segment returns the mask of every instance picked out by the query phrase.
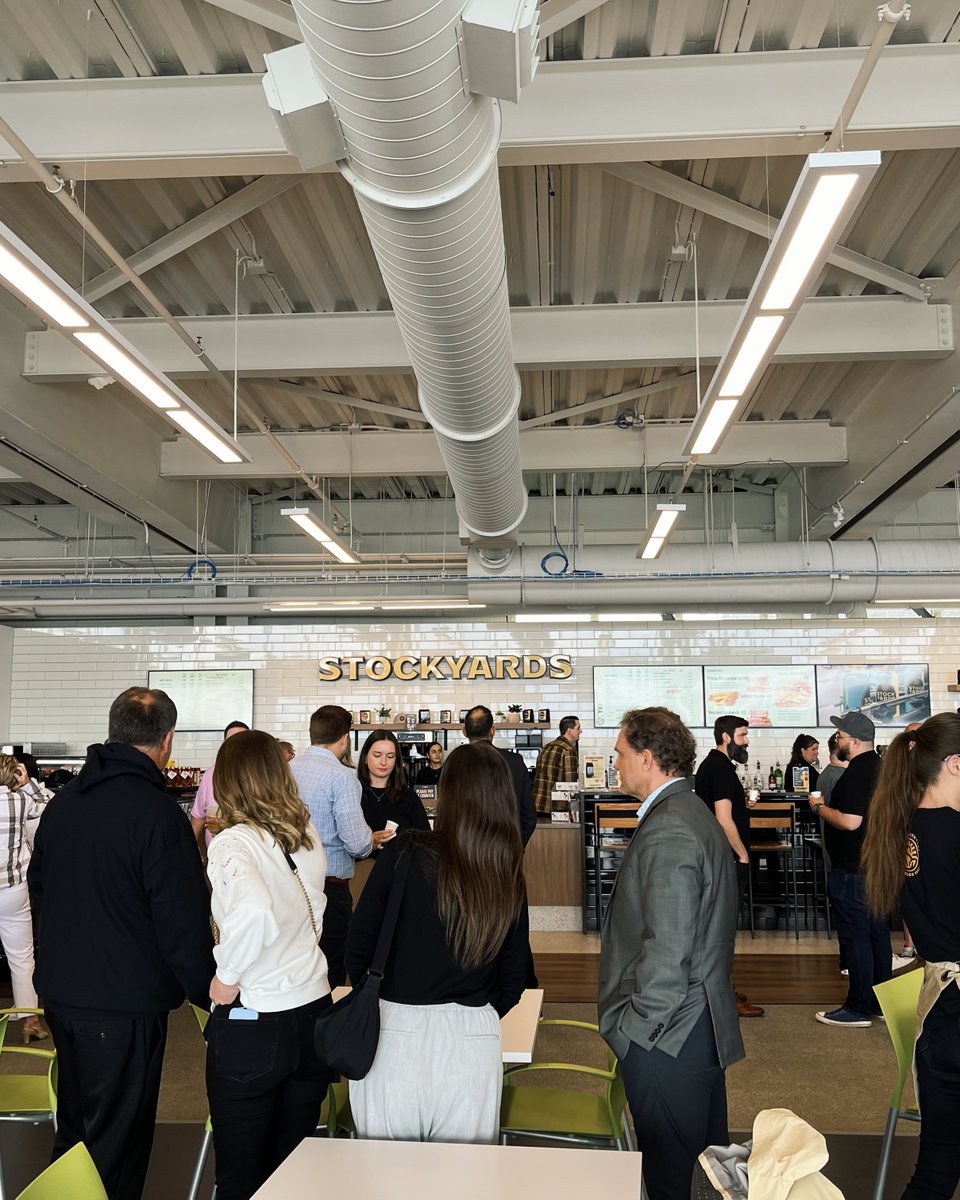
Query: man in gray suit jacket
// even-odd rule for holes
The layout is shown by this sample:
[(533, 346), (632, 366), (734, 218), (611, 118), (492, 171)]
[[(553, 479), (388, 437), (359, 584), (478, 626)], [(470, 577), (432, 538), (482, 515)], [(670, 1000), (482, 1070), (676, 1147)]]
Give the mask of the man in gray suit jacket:
[(724, 1068), (744, 1056), (731, 974), (737, 915), (735, 867), (721, 827), (692, 789), (696, 741), (675, 713), (656, 706), (625, 713), (615, 748), (624, 792), (641, 799), (638, 826), (615, 883), (602, 930), (598, 1008), (601, 1033), (620, 1060), (650, 1200), (688, 1200), (696, 1158), (706, 1145), (729, 1142)]

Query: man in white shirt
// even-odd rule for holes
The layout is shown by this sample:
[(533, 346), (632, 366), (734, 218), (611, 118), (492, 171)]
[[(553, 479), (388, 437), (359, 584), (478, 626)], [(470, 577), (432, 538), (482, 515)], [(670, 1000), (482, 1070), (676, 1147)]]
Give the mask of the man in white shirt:
[(327, 858), (327, 875), (324, 889), (327, 901), (319, 944), (327, 960), (329, 985), (334, 988), (347, 982), (344, 953), (352, 911), (352, 900), (349, 883), (354, 873), (355, 860), (366, 857), (390, 832), (371, 833), (363, 816), (361, 806), (361, 786), (356, 773), (341, 763), (349, 747), (352, 716), (339, 705), (325, 705), (315, 711), (310, 718), (310, 747), (290, 763), (290, 770), (320, 835)]

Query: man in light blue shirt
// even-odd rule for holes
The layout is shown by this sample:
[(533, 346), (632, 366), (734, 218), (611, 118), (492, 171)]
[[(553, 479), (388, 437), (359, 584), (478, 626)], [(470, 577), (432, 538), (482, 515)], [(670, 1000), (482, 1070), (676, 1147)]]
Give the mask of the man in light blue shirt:
[(377, 837), (366, 824), (361, 807), (361, 786), (356, 773), (341, 763), (349, 745), (352, 717), (348, 711), (337, 705), (326, 705), (313, 712), (310, 721), (310, 748), (290, 763), (290, 769), (319, 833), (327, 859), (327, 874), (325, 884), (326, 905), (319, 944), (327, 960), (330, 988), (346, 983), (344, 950), (352, 912), (352, 899), (348, 882), (354, 874), (355, 860), (369, 855)]

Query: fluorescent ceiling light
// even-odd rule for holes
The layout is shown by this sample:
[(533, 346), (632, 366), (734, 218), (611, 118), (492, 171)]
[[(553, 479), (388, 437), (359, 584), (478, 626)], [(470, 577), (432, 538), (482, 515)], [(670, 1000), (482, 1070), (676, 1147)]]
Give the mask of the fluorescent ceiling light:
[(663, 622), (663, 614), (659, 612), (624, 612), (620, 613), (611, 612), (607, 613), (596, 613), (597, 622), (633, 622), (642, 623)]
[(380, 603), (375, 606), (380, 610), (385, 611), (414, 610), (420, 611), (429, 610), (443, 610), (452, 608), (459, 609), (480, 609), (485, 608), (487, 604), (477, 603), (471, 603), (466, 600), (435, 600), (431, 601), (413, 599), (406, 601), (395, 601)]
[(241, 461), (241, 457), (224, 438), (203, 422), (193, 412), (183, 409), (170, 410), (167, 415), (191, 437), (223, 463), (237, 463)]
[(76, 332), (73, 336), (88, 352), (147, 400), (163, 411), (180, 408), (180, 399), (164, 387), (114, 341), (101, 332)]
[(917, 599), (913, 598), (892, 600), (888, 599), (879, 599), (871, 602), (878, 605), (892, 605), (902, 607), (939, 607), (945, 605), (960, 605), (960, 597), (946, 597), (941, 599)]
[(563, 612), (559, 613), (519, 613), (514, 615), (513, 620), (517, 623), (568, 623), (589, 622), (593, 619), (591, 613), (580, 613)]
[(777, 620), (777, 614), (773, 613), (738, 612), (682, 612), (674, 614), (676, 620), (693, 622), (704, 621), (716, 622), (735, 621)]
[(654, 559), (659, 555), (674, 526), (681, 512), (686, 511), (686, 504), (665, 503), (657, 505), (657, 516), (648, 531), (637, 557), (649, 560)]
[(723, 435), (739, 403), (738, 399), (718, 400), (714, 401), (702, 425), (690, 451), (694, 455), (708, 454), (713, 451)]
[[(809, 154), (767, 252), (685, 442), (683, 454), (690, 459), (714, 452), (726, 430), (742, 413), (802, 303), (880, 165), (879, 151), (840, 152)], [(726, 407), (718, 414), (718, 406), (724, 402)]]
[(0, 244), (0, 276), (33, 307), (56, 324), (67, 329), (88, 328), (89, 322), (81, 313), (64, 299), (34, 270), (4, 246)]
[(809, 283), (813, 267), (819, 262), (824, 245), (832, 234), (835, 242), (835, 228), (847, 200), (858, 179), (855, 173), (826, 176), (819, 180), (784, 254), (761, 304), (763, 310), (785, 310), (792, 306), (802, 286)]
[(883, 608), (870, 606), (865, 609), (866, 617), (872, 619), (918, 619), (917, 614), (911, 607), (897, 607)]
[(338, 536), (335, 532), (318, 519), (305, 506), (296, 508), (281, 509), (281, 515), (287, 516), (305, 532), (313, 538), (342, 563), (359, 566), (360, 559)]
[(371, 609), (375, 606), (372, 601), (349, 600), (311, 601), (283, 601), (266, 605), (268, 611), (276, 612), (315, 611), (336, 611), (346, 608), (358, 608)]
[(725, 397), (741, 397), (759, 371), (760, 366), (766, 357), (771, 343), (784, 321), (784, 316), (756, 316), (753, 321), (735, 357), (718, 389), (718, 396)]

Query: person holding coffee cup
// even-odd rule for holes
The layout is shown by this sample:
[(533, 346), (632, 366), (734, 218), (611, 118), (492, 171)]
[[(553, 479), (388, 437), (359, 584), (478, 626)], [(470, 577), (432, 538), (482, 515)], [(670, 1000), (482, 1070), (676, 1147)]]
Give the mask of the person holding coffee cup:
[(360, 752), (357, 774), (362, 787), (361, 806), (364, 817), (373, 834), (374, 854), (401, 829), (413, 828), (426, 831), (430, 828), (424, 807), (416, 793), (409, 785), (407, 772), (396, 736), (391, 730), (375, 729), (367, 737)]

